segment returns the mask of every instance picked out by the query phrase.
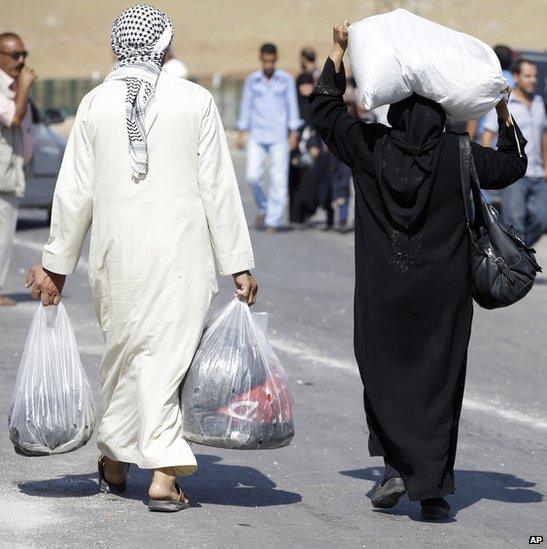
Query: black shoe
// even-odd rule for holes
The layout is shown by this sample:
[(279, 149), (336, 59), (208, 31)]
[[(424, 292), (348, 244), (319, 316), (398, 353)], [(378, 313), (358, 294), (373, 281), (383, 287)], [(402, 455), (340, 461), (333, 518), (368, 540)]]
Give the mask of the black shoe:
[(442, 498), (431, 498), (433, 499), (421, 500), (421, 514), (424, 519), (433, 521), (437, 520), (441, 520), (445, 518), (449, 515), (450, 510), (450, 506), (447, 501)]
[(373, 507), (385, 509), (390, 508), (396, 505), (401, 497), (406, 493), (405, 483), (401, 477), (397, 477), (395, 478), (391, 478), (379, 485), (371, 497), (371, 500)]

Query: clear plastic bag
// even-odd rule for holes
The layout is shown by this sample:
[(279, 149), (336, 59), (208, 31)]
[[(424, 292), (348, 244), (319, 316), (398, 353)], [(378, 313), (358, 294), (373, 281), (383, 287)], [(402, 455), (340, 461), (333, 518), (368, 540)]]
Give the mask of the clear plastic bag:
[(278, 358), (266, 338), (267, 316), (262, 314), (255, 320), (247, 304), (235, 298), (221, 312), (205, 331), (181, 390), (181, 403), (184, 420), (184, 436), (187, 440), (204, 445), (235, 449), (265, 449), (278, 448), (288, 445), (294, 435), (292, 408), (292, 397), (288, 388), (287, 377)]
[(13, 402), (8, 422), (10, 438), (18, 454), (29, 456), (39, 456), (66, 453), (84, 446), (92, 436), (95, 423), (95, 412), (92, 392), (81, 362), (74, 333), (64, 306), (61, 302), (58, 306), (45, 308), (40, 304), (35, 313), (24, 348), (14, 389)]

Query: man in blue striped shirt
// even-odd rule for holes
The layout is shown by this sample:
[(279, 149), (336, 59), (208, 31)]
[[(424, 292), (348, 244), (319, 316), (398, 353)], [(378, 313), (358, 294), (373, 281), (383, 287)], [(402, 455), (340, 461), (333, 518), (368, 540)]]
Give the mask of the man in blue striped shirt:
[[(541, 96), (535, 93), (537, 85), (537, 66), (530, 60), (522, 58), (515, 64), (513, 74), (515, 86), (508, 105), (512, 115), (519, 125), (527, 143), (525, 149), (528, 161), (525, 177), (502, 190), (502, 220), (508, 225), (512, 225), (523, 237), (526, 245), (531, 246), (540, 239), (547, 228), (547, 116), (544, 102)], [(497, 133), (498, 121), (494, 111), (486, 115), (482, 145), (491, 146)]]
[[(283, 224), (284, 211), (288, 192), (288, 178), (290, 150), (296, 148), (298, 141), (298, 130), (301, 125), (295, 83), (293, 77), (285, 71), (276, 68), (277, 58), (277, 47), (272, 44), (264, 44), (260, 50), (260, 58), (262, 69), (251, 74), (245, 81), (238, 126), (237, 146), (242, 149), (247, 145), (247, 159), (246, 178), (251, 187), (259, 211), (256, 222), (257, 228), (265, 228), (270, 232), (276, 232)], [(264, 190), (264, 178), (265, 166), (267, 159), (270, 165), (270, 187), (267, 197)]]

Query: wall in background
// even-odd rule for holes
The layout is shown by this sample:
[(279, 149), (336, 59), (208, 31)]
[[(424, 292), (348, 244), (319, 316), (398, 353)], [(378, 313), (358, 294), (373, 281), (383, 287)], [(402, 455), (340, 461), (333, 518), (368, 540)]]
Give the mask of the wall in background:
[[(299, 49), (305, 45), (316, 46), (322, 58), (327, 54), (331, 39), (331, 26), (344, 17), (354, 20), (399, 7), (405, 7), (425, 17), (474, 35), (491, 44), (502, 42), (520, 48), (543, 50), (547, 47), (545, 35), (545, 0), (521, 0), (514, 2), (495, 0), (273, 0), (267, 2), (257, 0), (149, 0), (152, 4), (166, 12), (172, 20), (175, 30), (174, 48), (176, 53), (189, 67), (192, 74), (201, 77), (217, 73), (225, 75), (242, 76), (256, 67), (258, 45), (265, 41), (274, 41), (280, 46), (281, 66), (294, 72), (298, 69), (297, 60)], [(0, 0), (0, 31), (13, 31), (21, 34), (31, 54), (28, 62), (42, 79), (63, 78), (91, 79), (108, 73), (113, 62), (109, 39), (112, 22), (121, 11), (133, 3), (126, 0)]]

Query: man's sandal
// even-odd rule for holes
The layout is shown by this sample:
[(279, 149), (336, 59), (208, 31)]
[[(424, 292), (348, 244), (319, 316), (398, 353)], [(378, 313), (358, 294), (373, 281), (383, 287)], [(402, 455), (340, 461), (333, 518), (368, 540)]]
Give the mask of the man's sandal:
[[(104, 472), (105, 456), (102, 456), (98, 461), (99, 485), (99, 492), (104, 493), (108, 493), (119, 494), (123, 493), (126, 489), (126, 482), (118, 484), (112, 483), (107, 481)], [(130, 465), (128, 462), (127, 467), (128, 472)]]
[(190, 507), (190, 502), (183, 491), (178, 484), (175, 484), (175, 488), (176, 488), (179, 494), (178, 500), (166, 499), (150, 499), (148, 504), (148, 508), (150, 511), (161, 512), (176, 512)]

